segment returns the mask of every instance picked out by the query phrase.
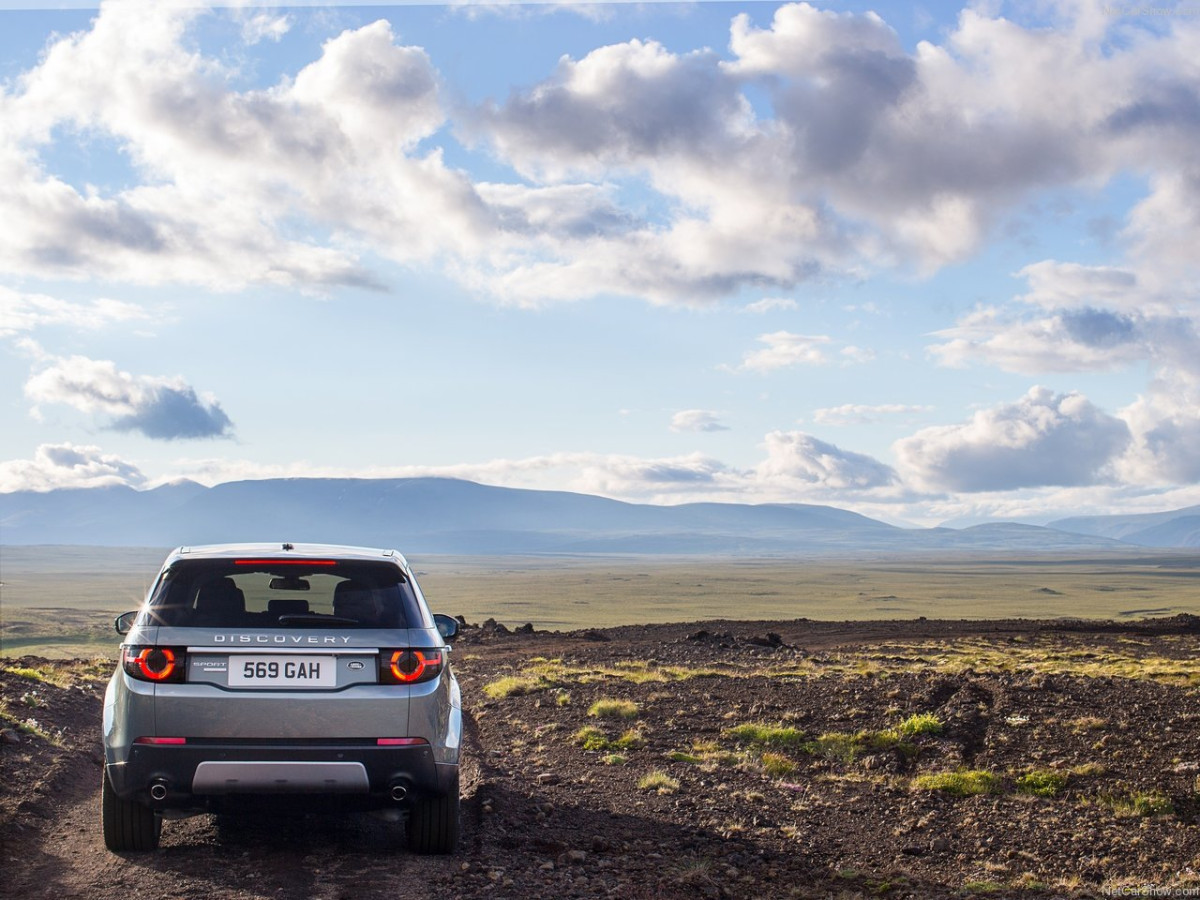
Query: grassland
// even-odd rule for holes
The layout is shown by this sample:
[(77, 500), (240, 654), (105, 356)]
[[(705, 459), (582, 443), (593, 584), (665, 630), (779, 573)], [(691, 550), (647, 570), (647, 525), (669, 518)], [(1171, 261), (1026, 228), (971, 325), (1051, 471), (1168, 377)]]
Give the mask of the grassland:
[(112, 627), (113, 616), (140, 605), (167, 551), (161, 549), (72, 547), (0, 547), (0, 656), (35, 654), (52, 658), (113, 656), (119, 640)]
[(509, 624), (530, 622), (538, 627), (558, 630), (623, 624), (684, 622), (715, 618), (754, 620), (876, 620), (928, 618), (960, 619), (1077, 617), (1121, 620), (1182, 613), (1200, 613), (1200, 557), (1157, 555), (1102, 558), (1028, 557), (819, 560), (473, 559), (436, 558), (414, 560), (427, 596), (436, 608), (477, 621), (490, 617)]
[[(650, 558), (497, 558), (421, 557), (412, 559), (432, 608), (476, 622), (491, 618), (511, 625), (530, 622), (540, 629), (564, 630), (638, 623), (688, 622), (716, 618), (768, 620), (838, 620), (1036, 618), (1078, 617), (1120, 620), (1200, 611), (1200, 556), (1146, 553), (1078, 558), (1060, 556), (963, 558), (858, 558), (850, 560), (762, 560)], [(5, 655), (37, 654), (49, 657), (111, 655), (117, 643), (111, 617), (139, 604), (166, 551), (159, 548), (0, 547), (0, 651)]]

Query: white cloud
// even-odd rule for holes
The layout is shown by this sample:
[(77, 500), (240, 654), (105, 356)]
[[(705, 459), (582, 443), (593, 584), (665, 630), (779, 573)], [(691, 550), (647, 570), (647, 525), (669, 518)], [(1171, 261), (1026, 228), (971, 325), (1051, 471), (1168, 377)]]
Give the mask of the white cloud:
[(925, 405), (892, 404), (867, 405), (863, 404), (846, 404), (835, 407), (822, 408), (815, 410), (813, 418), (817, 424), (829, 426), (839, 426), (872, 424), (891, 416), (914, 416), (931, 411), (933, 407)]
[[(779, 6), (769, 27), (757, 28), (745, 13), (732, 21), (729, 61), (708, 53), (673, 54), (654, 41), (634, 41), (598, 49), (577, 60), (564, 58), (554, 75), (520, 95), (482, 109), (474, 130), (529, 177), (564, 180), (575, 174), (641, 174), (683, 210), (660, 235), (671, 238), (682, 221), (699, 234), (717, 232), (726, 221), (761, 222), (760, 241), (793, 266), (765, 272), (759, 258), (746, 258), (730, 273), (745, 285), (762, 276), (785, 285), (823, 268), (914, 259), (926, 271), (970, 255), (1000, 219), (1026, 196), (1049, 185), (1098, 185), (1122, 169), (1141, 170), (1148, 159), (1168, 173), (1189, 162), (1186, 140), (1164, 149), (1156, 130), (1168, 115), (1134, 111), (1156, 93), (1166, 58), (1181, 63), (1165, 80), (1192, 88), (1186, 64), (1193, 38), (1187, 22), (1173, 21), (1170, 34), (1126, 33), (1117, 18), (1088, 16), (1082, 6), (1058, 13), (1055, 28), (1027, 27), (980, 10), (966, 10), (941, 46), (924, 41), (910, 54), (879, 15), (835, 12), (796, 2)], [(770, 95), (771, 109), (756, 118), (745, 106), (743, 87), (759, 85)], [(771, 215), (786, 202), (792, 227)], [(1178, 199), (1184, 190), (1176, 184), (1159, 192)]]
[[(319, 59), (270, 90), (238, 92), (228, 86), (234, 73), (186, 48), (186, 31), (197, 12), (170, 4), (105, 3), (90, 30), (57, 40), (40, 63), (0, 98), (8, 138), (0, 149), (0, 191), (7, 213), (0, 235), (0, 265), (10, 272), (119, 278), (150, 283), (178, 280), (231, 289), (252, 282), (310, 285), (374, 283), (340, 235), (377, 242), (382, 250), (405, 260), (460, 246), (456, 235), (470, 235), (479, 204), (465, 179), (444, 167), (438, 155), (414, 155), (415, 144), (442, 124), (437, 77), (423, 49), (397, 46), (385, 21), (327, 40)], [(80, 138), (109, 136), (127, 155), (144, 182), (131, 188), (82, 193), (41, 168), (37, 156), (56, 128)], [(314, 236), (332, 231), (333, 242)]]
[(929, 427), (892, 445), (907, 478), (917, 485), (932, 490), (963, 491), (995, 491), (1044, 486), (1081, 486), (1113, 481), (1114, 465), (1131, 441), (1130, 429), (1123, 420), (1103, 413), (1079, 393), (1056, 394), (1045, 387), (1033, 387), (1020, 401), (977, 412), (967, 424)]
[[(1152, 192), (1132, 210), (1124, 236), (1132, 245), (1133, 254), (1163, 283), (1170, 285), (1180, 277), (1194, 280), (1196, 268), (1195, 242), (1200, 232), (1200, 173), (1193, 164), (1182, 171), (1169, 169), (1160, 172), (1151, 180)], [(1189, 101), (1195, 105), (1195, 87), (1191, 86)], [(1193, 122), (1197, 112), (1193, 109), (1189, 114)]]
[[(149, 283), (188, 282), (233, 289), (254, 282), (320, 288), (333, 284), (379, 286), (364, 262), (372, 251), (401, 262), (443, 265), (453, 276), (511, 303), (530, 305), (616, 292), (666, 304), (702, 305), (747, 290), (787, 289), (818, 274), (896, 265), (930, 269), (970, 255), (1000, 219), (1038, 189), (1068, 185), (1097, 186), (1121, 171), (1147, 173), (1152, 192), (1132, 214), (1125, 236), (1137, 258), (1169, 272), (1194, 271), (1200, 189), (1193, 163), (1196, 25), (1178, 16), (1155, 33), (1074, 5), (1056, 14), (1055, 28), (1027, 26), (969, 8), (939, 45), (924, 41), (909, 53), (881, 17), (784, 3), (764, 28), (742, 14), (731, 23), (729, 52), (673, 52), (652, 39), (613, 44), (561, 62), (542, 82), (476, 109), (451, 109), (444, 101), (435, 61), (420, 47), (402, 46), (383, 20), (331, 38), (312, 63), (268, 89), (239, 91), (230, 63), (197, 52), (190, 30), (199, 12), (179, 5), (108, 2), (87, 31), (55, 39), (37, 65), (0, 92), (0, 204), (0, 269), (14, 274), (120, 278)], [(111, 141), (133, 166), (134, 186), (77, 188), (53, 172), (47, 147), (65, 139)], [(441, 149), (457, 132), (487, 145), (524, 177), (507, 184), (482, 185), (445, 163)], [(246, 42), (275, 39), (291, 24), (288, 14), (238, 11)]]
[(1133, 434), (1133, 440), (1126, 454), (1118, 463), (1118, 470), (1123, 479), (1134, 484), (1165, 485), (1184, 485), (1200, 483), (1200, 379), (1189, 373), (1176, 371), (1162, 374), (1152, 382), (1147, 391), (1120, 413)]
[(794, 483), (842, 491), (857, 491), (888, 487), (898, 483), (895, 471), (890, 467), (866, 455), (848, 451), (804, 433), (795, 431), (787, 432), (775, 431), (765, 437), (767, 458), (755, 467), (755, 477), (776, 487)]
[(1193, 280), (1164, 278), (1173, 268), (1152, 266), (1146, 259), (1137, 259), (1127, 266), (1088, 266), (1047, 260), (1024, 267), (1016, 274), (1029, 282), (1029, 292), (1018, 296), (1006, 307), (979, 307), (950, 327), (935, 334), (942, 342), (929, 348), (931, 355), (946, 365), (990, 364), (1009, 371), (1032, 375), (1048, 372), (1113, 371), (1141, 363), (1150, 364), (1154, 377), (1138, 399), (1117, 413), (1131, 435), (1126, 451), (1105, 471), (1134, 486), (1178, 485), (1200, 481), (1200, 412), (1200, 291)]
[(727, 66), (729, 70), (743, 76), (787, 76), (795, 78), (813, 78), (828, 72), (839, 56), (846, 56), (842, 64), (852, 66), (860, 60), (878, 56), (880, 62), (905, 57), (897, 35), (876, 13), (856, 14), (817, 9), (806, 3), (780, 5), (775, 11), (771, 27), (765, 30), (754, 28), (748, 14), (740, 14), (733, 20), (731, 28), (731, 47), (737, 60)]
[(1078, 487), (1048, 487), (921, 497), (919, 503), (905, 508), (898, 514), (915, 523), (931, 526), (954, 520), (1027, 521), (1038, 525), (1073, 516), (1148, 513), (1200, 505), (1200, 486), (1164, 489), (1142, 486), (1102, 485)]
[(964, 316), (952, 327), (934, 333), (942, 342), (929, 348), (932, 355), (946, 365), (963, 366), (977, 361), (1021, 373), (1112, 370), (1146, 360), (1169, 369), (1182, 369), (1200, 375), (1200, 337), (1195, 320), (1200, 313), (1200, 293), (1185, 283), (1169, 290), (1153, 284), (1155, 277), (1138, 268), (1087, 266), (1047, 260), (1023, 268), (1016, 274), (1028, 280), (1030, 290), (1005, 307), (981, 306)]
[(736, 472), (719, 461), (694, 452), (686, 456), (661, 459), (647, 459), (630, 456), (596, 456), (588, 460), (582, 460), (578, 473), (570, 480), (573, 489), (607, 496), (650, 500), (658, 502), (672, 498), (707, 494), (720, 489), (730, 478), (736, 478)]
[(794, 310), (798, 308), (798, 304), (795, 300), (788, 298), (765, 298), (748, 304), (742, 308), (741, 312), (760, 314), (778, 310)]
[(67, 325), (75, 328), (96, 329), (113, 324), (149, 318), (145, 310), (135, 304), (107, 298), (99, 298), (86, 303), (72, 302), (42, 294), (21, 293), (0, 284), (0, 337), (9, 337), (34, 331), (44, 326)]
[(266, 40), (278, 43), (292, 27), (292, 20), (287, 14), (277, 15), (265, 12), (255, 13), (242, 13), (241, 18), (242, 40), (250, 46)]
[(737, 369), (763, 372), (799, 365), (824, 365), (829, 361), (823, 349), (832, 342), (828, 336), (807, 336), (784, 331), (780, 331), (761, 335), (758, 339), (761, 343), (766, 344), (765, 348), (747, 353)]
[(141, 487), (147, 480), (138, 467), (115, 456), (103, 453), (99, 447), (64, 444), (43, 444), (37, 448), (33, 459), (0, 462), (0, 493), (21, 490), (46, 491), (59, 488), (87, 488), (118, 485)]
[(1146, 358), (1152, 351), (1146, 340), (1146, 322), (1139, 316), (1092, 309), (1066, 310), (1053, 315), (1030, 318), (1019, 316), (994, 307), (981, 307), (961, 318), (954, 327), (935, 332), (944, 342), (928, 348), (932, 355), (944, 365), (960, 367), (973, 363), (991, 364), (1006, 370), (1023, 374), (1051, 372), (1110, 371)]
[(1140, 286), (1136, 272), (1131, 269), (1111, 266), (1088, 266), (1051, 260), (1043, 261), (1025, 266), (1015, 274), (1028, 280), (1030, 291), (1019, 300), (1048, 309), (1091, 309), (1100, 308), (1130, 311), (1146, 311), (1148, 298), (1144, 289)]
[(844, 365), (848, 365), (861, 364), (873, 361), (876, 357), (875, 351), (868, 348), (863, 348), (852, 345), (848, 345), (839, 352)]
[(215, 398), (197, 395), (196, 391), (180, 378), (140, 376), (118, 370), (113, 362), (94, 360), (81, 356), (50, 358), (50, 364), (31, 376), (25, 386), (25, 395), (36, 404), (65, 404), (86, 413), (101, 413), (111, 417), (106, 427), (120, 431), (136, 431), (149, 438), (165, 440), (224, 437), (231, 437), (232, 423)]
[(672, 417), (670, 427), (672, 431), (687, 432), (706, 432), (725, 431), (730, 429), (721, 422), (719, 414), (715, 411), (699, 409), (691, 409), (677, 412)]

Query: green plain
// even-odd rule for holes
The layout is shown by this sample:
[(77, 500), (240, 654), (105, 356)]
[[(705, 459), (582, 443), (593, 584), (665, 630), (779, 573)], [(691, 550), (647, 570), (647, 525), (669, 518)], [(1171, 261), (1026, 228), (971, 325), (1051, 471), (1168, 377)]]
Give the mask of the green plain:
[[(558, 630), (714, 619), (765, 620), (829, 620), (1059, 618), (1131, 619), (1200, 612), (1200, 556), (1195, 554), (1135, 553), (1091, 556), (867, 557), (836, 559), (775, 559), (612, 557), (410, 557), (432, 609), (478, 622), (491, 618), (510, 626), (532, 623), (536, 628)], [(139, 606), (167, 549), (4, 546), (0, 556), (0, 656), (113, 656), (120, 640), (111, 627), (114, 615)]]

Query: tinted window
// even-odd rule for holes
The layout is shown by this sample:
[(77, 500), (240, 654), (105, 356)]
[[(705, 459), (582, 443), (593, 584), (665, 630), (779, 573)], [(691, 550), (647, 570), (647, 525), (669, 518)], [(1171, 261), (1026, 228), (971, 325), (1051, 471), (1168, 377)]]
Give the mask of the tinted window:
[(149, 624), (218, 628), (385, 628), (428, 627), (408, 581), (397, 567), (389, 563), (323, 561), (310, 566), (289, 561), (182, 560), (165, 572), (150, 600)]

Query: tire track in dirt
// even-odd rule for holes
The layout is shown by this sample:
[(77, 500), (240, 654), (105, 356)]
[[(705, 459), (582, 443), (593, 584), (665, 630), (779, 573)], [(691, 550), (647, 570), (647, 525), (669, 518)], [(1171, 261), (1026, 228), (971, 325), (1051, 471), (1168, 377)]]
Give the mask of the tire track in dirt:
[[(100, 704), (96, 695), (86, 705), (72, 704), (79, 735), (60, 748), (28, 738), (6, 750), (6, 771), (22, 750), (29, 754), (27, 771), (35, 776), (11, 805), (15, 814), (4, 821), (2, 858), (7, 875), (0, 879), (0, 897), (107, 900), (170, 897), (180, 900), (271, 900), (302, 897), (318, 900), (346, 900), (379, 897), (400, 900), (430, 896), (429, 881), (445, 874), (447, 859), (414, 857), (405, 852), (404, 823), (383, 821), (368, 815), (278, 815), (260, 811), (240, 818), (203, 815), (164, 823), (160, 850), (150, 854), (112, 854), (104, 847), (100, 826), (101, 749), (98, 737), (90, 741), (82, 736), (92, 729), (99, 730)], [(481, 778), (477, 765), (466, 763), (466, 833), (477, 845), (480, 814), (469, 798)], [(68, 692), (45, 686), (50, 703)], [(472, 727), (465, 739), (471, 744), (478, 732)]]

